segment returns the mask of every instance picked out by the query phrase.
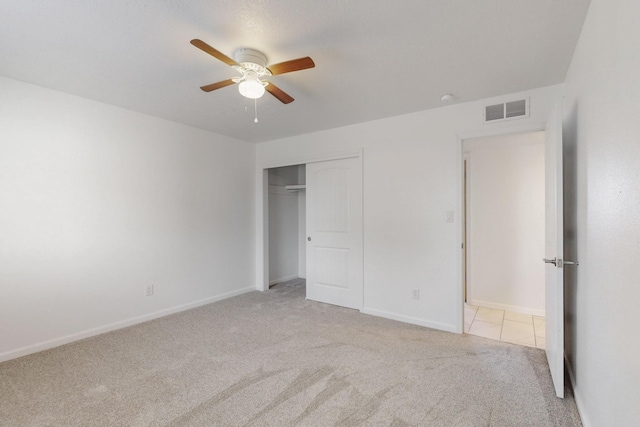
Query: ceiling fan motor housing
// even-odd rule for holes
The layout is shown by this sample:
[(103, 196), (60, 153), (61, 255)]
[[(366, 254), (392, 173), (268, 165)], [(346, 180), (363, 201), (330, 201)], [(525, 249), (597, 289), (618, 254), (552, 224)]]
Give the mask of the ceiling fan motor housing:
[(240, 64), (246, 70), (256, 71), (255, 72), (260, 75), (270, 74), (267, 68), (267, 60), (266, 56), (262, 53), (256, 50), (248, 48), (239, 48), (234, 53), (234, 60)]

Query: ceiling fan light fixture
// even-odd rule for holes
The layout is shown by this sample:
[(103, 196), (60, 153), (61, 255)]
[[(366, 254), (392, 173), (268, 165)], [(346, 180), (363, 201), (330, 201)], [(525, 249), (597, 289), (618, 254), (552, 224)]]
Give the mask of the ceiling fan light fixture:
[(238, 87), (240, 94), (247, 98), (251, 99), (255, 99), (259, 98), (263, 96), (265, 92), (265, 88), (263, 83), (255, 75), (247, 74), (246, 78), (239, 83)]

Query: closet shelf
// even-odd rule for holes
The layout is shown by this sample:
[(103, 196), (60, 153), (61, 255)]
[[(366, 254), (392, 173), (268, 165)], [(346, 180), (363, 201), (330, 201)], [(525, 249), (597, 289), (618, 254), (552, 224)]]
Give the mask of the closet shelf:
[(297, 185), (286, 185), (285, 188), (286, 190), (291, 191), (298, 191), (307, 189), (305, 184), (299, 184)]

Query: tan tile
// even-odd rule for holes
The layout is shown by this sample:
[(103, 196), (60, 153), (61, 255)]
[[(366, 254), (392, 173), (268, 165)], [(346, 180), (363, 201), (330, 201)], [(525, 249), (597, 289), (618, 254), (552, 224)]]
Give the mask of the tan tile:
[(546, 339), (547, 338), (538, 336), (534, 339), (536, 339), (536, 347), (541, 349), (545, 349), (546, 347)]
[(535, 346), (535, 338), (533, 324), (528, 324), (507, 320), (505, 320), (503, 324), (501, 339), (503, 341), (518, 343), (527, 343), (526, 345)]
[(546, 337), (546, 322), (545, 318), (534, 316), (533, 321), (535, 331), (535, 335), (538, 337)]
[(523, 323), (532, 324), (533, 322), (533, 317), (534, 316), (525, 314), (508, 311), (505, 311), (505, 320), (508, 320)]
[(473, 321), (475, 317), (478, 307), (465, 304), (464, 311), (464, 323), (467, 324), (471, 324)]
[(492, 339), (499, 340), (502, 328), (502, 324), (498, 324), (475, 320), (472, 324), (469, 330), (469, 334), (473, 335)]
[(498, 310), (481, 307), (479, 307), (476, 314), (474, 321), (479, 321), (497, 324), (502, 324), (504, 317), (504, 310)]

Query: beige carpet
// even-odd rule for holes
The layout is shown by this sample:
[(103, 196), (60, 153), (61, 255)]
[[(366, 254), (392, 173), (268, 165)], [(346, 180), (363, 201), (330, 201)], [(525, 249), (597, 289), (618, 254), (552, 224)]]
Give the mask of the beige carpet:
[(555, 398), (543, 351), (466, 335), (462, 336), (360, 314), (359, 312), (304, 300), (304, 285), (298, 280), (275, 286), (268, 293), (253, 292), (203, 307), (0, 364), (0, 426), (410, 426), (580, 426), (580, 422), (571, 393), (563, 400)]

